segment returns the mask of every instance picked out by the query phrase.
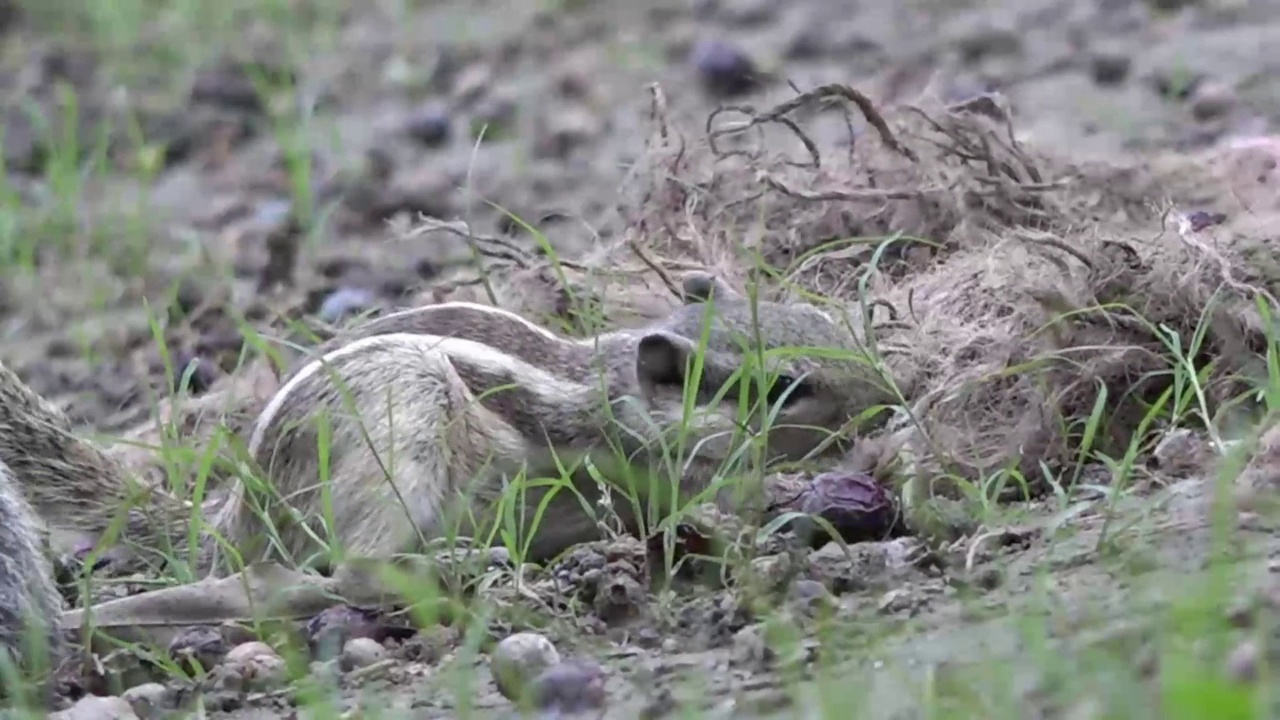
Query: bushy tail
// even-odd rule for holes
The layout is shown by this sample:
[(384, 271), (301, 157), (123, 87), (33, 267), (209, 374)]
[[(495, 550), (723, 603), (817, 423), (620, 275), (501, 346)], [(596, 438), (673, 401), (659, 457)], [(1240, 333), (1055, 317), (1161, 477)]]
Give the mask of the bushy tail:
[[(26, 499), (39, 515), (53, 527), (95, 539), (116, 520), (131, 492), (138, 489), (125, 465), (118, 459), (92, 443), (76, 436), (66, 415), (30, 388), (4, 364), (0, 362), (0, 464), (7, 466)], [(122, 530), (125, 538), (153, 547), (160, 534), (169, 535), (167, 527), (179, 520), (154, 518), (142, 510), (163, 508), (131, 508)]]

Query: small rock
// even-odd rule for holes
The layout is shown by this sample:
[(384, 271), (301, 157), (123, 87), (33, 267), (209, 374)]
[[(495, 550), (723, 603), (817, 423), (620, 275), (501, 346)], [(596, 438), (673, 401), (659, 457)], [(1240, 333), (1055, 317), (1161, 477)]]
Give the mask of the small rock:
[(1010, 56), (1019, 54), (1022, 49), (1022, 38), (1019, 32), (1012, 28), (992, 26), (983, 26), (975, 29), (957, 41), (957, 49), (963, 62), (967, 64), (976, 64), (989, 57), (998, 56)]
[(988, 566), (977, 570), (973, 573), (970, 579), (973, 585), (985, 591), (990, 591), (999, 587), (1004, 582), (1004, 576), (1000, 568), (993, 566)]
[(554, 110), (547, 119), (536, 142), (536, 149), (538, 156), (565, 159), (575, 150), (599, 136), (603, 128), (599, 117), (591, 111), (581, 106), (572, 106)]
[(662, 642), (662, 635), (654, 628), (646, 626), (637, 630), (634, 636), (635, 642), (640, 646), (646, 648), (655, 648), (660, 646)]
[(680, 647), (680, 644), (678, 640), (672, 637), (668, 637), (662, 641), (661, 648), (664, 653), (669, 654), (673, 654), (679, 651)]
[(377, 620), (377, 615), (373, 612), (345, 605), (327, 608), (308, 622), (305, 631), (312, 652), (319, 660), (327, 660), (338, 655), (350, 639), (361, 637), (368, 637), (380, 642), (385, 633)]
[(1196, 4), (1200, 0), (1147, 0), (1147, 3), (1152, 9), (1163, 12), (1172, 12)]
[(263, 234), (279, 231), (291, 221), (293, 204), (290, 199), (272, 198), (255, 203), (249, 223), (249, 230)]
[(122, 698), (129, 703), (135, 713), (143, 720), (160, 717), (169, 705), (168, 689), (160, 683), (145, 683), (128, 689), (122, 694)]
[(561, 713), (577, 713), (603, 709), (607, 701), (606, 684), (607, 676), (603, 668), (596, 662), (586, 659), (570, 659), (555, 664), (541, 672), (531, 683), (529, 690), (533, 706), (540, 710)]
[(533, 679), (537, 678), (546, 669), (560, 662), (561, 658), (553, 643), (543, 635), (532, 632), (522, 632), (511, 635), (499, 642), (490, 655), (490, 666), (491, 674), (500, 693), (510, 700), (518, 702)]
[(882, 596), (878, 606), (879, 612), (883, 614), (894, 614), (913, 610), (917, 604), (917, 599), (909, 589), (899, 588), (887, 592)]
[(319, 319), (330, 324), (335, 324), (348, 317), (356, 315), (368, 310), (377, 304), (377, 299), (374, 294), (366, 290), (357, 288), (339, 288), (327, 296), (321, 304), (316, 314)]
[(1246, 639), (1239, 644), (1229, 655), (1226, 661), (1226, 667), (1229, 677), (1237, 682), (1248, 683), (1256, 682), (1258, 675), (1258, 668), (1261, 657), (1260, 647), (1254, 639)]
[(341, 663), (340, 657), (322, 661), (312, 661), (309, 665), (309, 673), (312, 678), (334, 685), (341, 681)]
[(743, 94), (757, 88), (760, 79), (756, 64), (746, 52), (737, 46), (727, 41), (709, 38), (704, 38), (695, 42), (690, 51), (690, 62), (696, 68), (703, 86), (709, 93), (719, 96), (730, 96)]
[(470, 135), (473, 140), (491, 141), (504, 139), (510, 136), (519, 109), (518, 104), (513, 96), (505, 94), (495, 94), (486, 98), (476, 106), (470, 124)]
[(1234, 627), (1239, 628), (1249, 628), (1253, 627), (1256, 621), (1256, 608), (1253, 602), (1237, 600), (1227, 611), (1226, 616), (1227, 621)]
[(230, 650), (220, 632), (215, 629), (204, 627), (191, 627), (177, 633), (171, 641), (168, 650), (170, 657), (188, 672), (197, 672), (196, 665), (204, 671), (208, 671), (222, 663)]
[(1204, 80), (1204, 76), (1195, 72), (1178, 69), (1157, 70), (1151, 77), (1150, 81), (1157, 93), (1164, 98), (1174, 100), (1184, 100), (1190, 97), (1196, 89)]
[(1192, 232), (1198, 232), (1213, 226), (1219, 225), (1227, 220), (1227, 216), (1223, 213), (1198, 210), (1186, 213), (1186, 218)]
[(120, 697), (108, 697), (89, 695), (82, 698), (71, 707), (62, 711), (50, 714), (49, 718), (56, 720), (138, 720), (138, 716), (127, 701)]
[(1093, 80), (1096, 84), (1106, 86), (1117, 85), (1121, 83), (1127, 78), (1132, 66), (1132, 60), (1130, 56), (1118, 50), (1099, 50), (1094, 53), (1090, 59), (1090, 69)]
[[(1171, 478), (1182, 478), (1201, 471), (1213, 460), (1213, 454), (1205, 438), (1191, 430), (1186, 428), (1174, 428), (1165, 434), (1157, 444), (1152, 453), (1152, 466)], [(1208, 226), (1206, 223), (1196, 228), (1196, 221), (1189, 215), (1188, 220), (1196, 231)]]
[(412, 138), (427, 147), (439, 147), (447, 141), (451, 133), (451, 120), (449, 108), (445, 103), (437, 101), (431, 101), (421, 105), (411, 113), (405, 124), (405, 132)]
[(263, 108), (259, 92), (252, 79), (243, 66), (229, 63), (225, 63), (198, 73), (190, 90), (190, 102), (195, 103), (203, 103), (238, 111), (257, 112)]
[(464, 105), (469, 105), (475, 102), (488, 93), (492, 83), (493, 73), (489, 66), (483, 63), (476, 63), (461, 70), (454, 79), (452, 97), (457, 104)]
[(821, 581), (806, 579), (801, 579), (793, 582), (788, 592), (788, 599), (807, 613), (819, 612), (834, 606), (834, 599), (827, 587)]
[(720, 5), (718, 13), (720, 17), (726, 24), (744, 27), (749, 27), (761, 25), (770, 21), (775, 17), (779, 4), (771, 0), (724, 0)]
[(340, 667), (345, 671), (369, 666), (385, 658), (387, 653), (386, 647), (370, 638), (354, 638), (345, 643), (340, 659)]
[(225, 667), (227, 676), (235, 675), (238, 682), (232, 684), (245, 688), (258, 691), (273, 689), (282, 683), (286, 677), (286, 664), (270, 645), (262, 642), (252, 641), (237, 646), (227, 655)]
[(1204, 122), (1220, 118), (1231, 112), (1236, 103), (1236, 94), (1229, 85), (1219, 82), (1206, 82), (1198, 84), (1191, 94), (1191, 113), (1196, 120)]
[[(770, 508), (772, 512), (795, 511), (825, 519), (849, 543), (879, 540), (901, 532), (900, 520), (895, 496), (872, 476), (864, 473), (832, 472), (819, 473), (806, 482), (797, 483), (798, 493), (792, 497), (779, 498), (776, 505)], [(825, 544), (829, 539), (823, 529), (808, 518), (798, 518), (788, 525), (797, 535), (812, 546)]]
[(775, 652), (769, 646), (765, 637), (765, 628), (762, 623), (745, 627), (739, 630), (733, 635), (731, 655), (734, 664), (750, 667), (763, 667), (770, 663), (776, 657)]
[(271, 646), (261, 641), (250, 641), (238, 645), (230, 650), (224, 659), (228, 662), (246, 662), (265, 655), (274, 656), (277, 654)]

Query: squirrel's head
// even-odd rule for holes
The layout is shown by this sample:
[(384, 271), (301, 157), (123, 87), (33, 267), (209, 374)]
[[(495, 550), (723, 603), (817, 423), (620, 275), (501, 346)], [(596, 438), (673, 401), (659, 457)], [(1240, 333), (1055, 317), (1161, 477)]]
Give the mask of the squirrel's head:
[(636, 375), (653, 417), (669, 428), (683, 423), (685, 389), (696, 379), (695, 408), (686, 426), (691, 437), (685, 446), (705, 457), (727, 457), (738, 450), (744, 431), (756, 435), (766, 431), (769, 457), (799, 460), (821, 446), (833, 452), (843, 449), (855, 428), (853, 421), (870, 408), (892, 403), (893, 394), (860, 348), (853, 335), (826, 313), (809, 304), (753, 301), (733, 292), (713, 276), (699, 273), (689, 276), (684, 283), (685, 304), (641, 337), (636, 350)]

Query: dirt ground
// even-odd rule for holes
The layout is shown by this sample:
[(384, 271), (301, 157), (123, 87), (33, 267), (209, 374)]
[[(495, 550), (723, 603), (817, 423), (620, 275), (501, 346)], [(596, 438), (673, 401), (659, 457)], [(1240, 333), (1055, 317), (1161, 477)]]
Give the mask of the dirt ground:
[[(52, 31), (75, 13), (0, 2), (6, 215), (1, 231), (9, 267), (0, 287), (0, 356), (38, 391), (66, 408), (85, 432), (118, 433), (145, 418), (167, 382), (151, 316), (170, 319), (163, 333), (177, 362), (200, 361), (192, 382), (206, 385), (238, 368), (243, 337), (228, 320), (228, 307), (264, 328), (280, 314), (335, 321), (358, 310), (418, 303), (470, 259), (468, 245), (447, 232), (406, 233), (421, 213), (530, 248), (533, 240), (501, 207), (537, 227), (567, 260), (634, 227), (619, 198), (636, 197), (635, 166), (652, 131), (650, 83), (660, 83), (671, 118), (695, 136), (721, 103), (767, 108), (823, 83), (848, 83), (886, 107), (927, 94), (952, 103), (994, 90), (1008, 98), (1021, 142), (1083, 162), (1207, 148), (1233, 137), (1275, 133), (1280, 112), (1280, 68), (1263, 41), (1280, 36), (1280, 4), (1266, 0), (904, 0), (799, 0), (525, 1), (277, 3), (204, 35), (195, 9), (174, 27), (111, 34), (102, 16), (73, 33)], [(837, 590), (832, 613), (812, 612), (815, 601), (784, 590), (776, 620), (723, 589), (652, 598), (626, 623), (565, 614), (542, 629), (565, 655), (591, 656), (607, 670), (607, 717), (835, 717), (832, 697), (859, 704), (866, 717), (1172, 717), (1120, 678), (1144, 677), (1143, 658), (1156, 653), (1155, 613), (1207, 592), (1249, 598), (1280, 565), (1280, 543), (1261, 519), (1216, 537), (1204, 479), (1162, 478), (1122, 504), (1107, 552), (1097, 552), (1104, 517), (1088, 498), (1066, 505), (1050, 499), (1001, 507), (955, 545), (937, 549), (914, 537), (856, 544), (847, 559), (826, 546), (805, 560), (808, 575)], [(394, 664), (382, 673), (344, 679), (336, 705), (374, 716), (384, 704), (404, 717), (500, 716), (513, 711), (460, 637), (441, 632), (438, 652), (392, 641)], [(205, 709), (212, 715), (242, 718), (296, 717), (289, 692), (219, 692)], [(735, 52), (752, 59), (765, 78), (746, 92), (718, 95), (712, 84), (734, 85)], [(1199, 574), (1224, 552), (1241, 572), (1228, 588), (1198, 588)], [(838, 146), (849, 133), (843, 118), (819, 114), (806, 127), (823, 146)], [(927, 702), (940, 687), (964, 700), (950, 709)], [(266, 93), (231, 60), (258, 62)], [(853, 143), (874, 142), (874, 132), (859, 121)], [(66, 111), (71, 87), (79, 117)]]

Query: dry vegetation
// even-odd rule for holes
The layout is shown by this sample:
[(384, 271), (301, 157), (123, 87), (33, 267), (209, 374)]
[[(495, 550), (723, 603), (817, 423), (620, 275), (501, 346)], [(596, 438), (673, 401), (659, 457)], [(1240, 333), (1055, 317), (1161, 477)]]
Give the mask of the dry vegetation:
[[(1272, 496), (1280, 484), (1280, 339), (1275, 334), (1280, 267), (1274, 260), (1280, 142), (1267, 136), (1186, 150), (1158, 149), (1082, 161), (1022, 140), (1018, 117), (998, 93), (949, 104), (930, 92), (892, 100), (844, 83), (819, 85), (767, 106), (725, 105), (695, 123), (659, 83), (648, 86), (646, 134), (626, 137), (640, 157), (617, 204), (615, 231), (566, 252), (540, 220), (505, 208), (437, 214), (406, 201), (354, 231), (389, 240), (367, 252), (388, 267), (408, 263), (402, 248), (431, 242), (451, 256), (404, 305), (462, 299), (503, 305), (575, 336), (658, 318), (678, 303), (680, 272), (708, 267), (743, 292), (814, 302), (847, 323), (901, 399), (835, 468), (743, 468), (771, 480), (774, 497), (807, 487), (818, 471), (873, 475), (905, 512), (894, 536), (831, 541), (787, 513), (731, 518), (690, 506), (651, 538), (618, 538), (577, 549), (543, 569), (524, 564), (506, 526), (468, 551), (446, 541), (386, 581), (395, 595), (273, 564), (217, 581), (193, 579), (175, 548), (169, 564), (120, 579), (73, 566), (65, 628), (88, 646), (57, 673), (61, 705), (81, 696), (124, 696), (135, 711), (245, 715), (484, 717), (512, 711), (488, 675), (501, 638), (534, 629), (602, 671), (570, 667), (542, 686), (549, 707), (593, 706), (571, 717), (752, 716), (846, 716), (850, 703), (874, 717), (1268, 717), (1277, 706), (1267, 688), (1277, 590)], [(249, 423), (278, 386), (280, 372), (341, 324), (317, 319), (315, 236), (310, 169), (275, 110), (280, 169), (269, 176), (295, 202), (283, 224), (252, 217), (219, 225), (220, 238), (131, 281), (109, 238), (150, 236), (77, 217), (77, 162), (50, 159), (46, 179), (62, 199), (22, 218), (44, 238), (87, 226), (86, 252), (11, 244), (4, 298), (35, 327), (21, 331), (22, 373), (37, 389), (98, 397), (110, 394), (61, 377), (59, 359), (98, 365), (97, 386), (129, 385), (123, 400), (87, 418), (155, 492), (216, 493), (245, 471), (235, 460)], [(102, 316), (129, 315), (118, 334), (89, 327), (82, 347), (52, 351), (48, 334), (83, 297), (38, 312), (29, 306), (42, 282), (70, 286), (102, 269), (115, 294)], [(188, 269), (203, 262), (237, 276), (191, 289)], [(839, 501), (860, 511), (880, 500), (872, 493)], [(163, 387), (193, 357), (182, 392)], [(833, 117), (847, 133), (814, 132)]]

